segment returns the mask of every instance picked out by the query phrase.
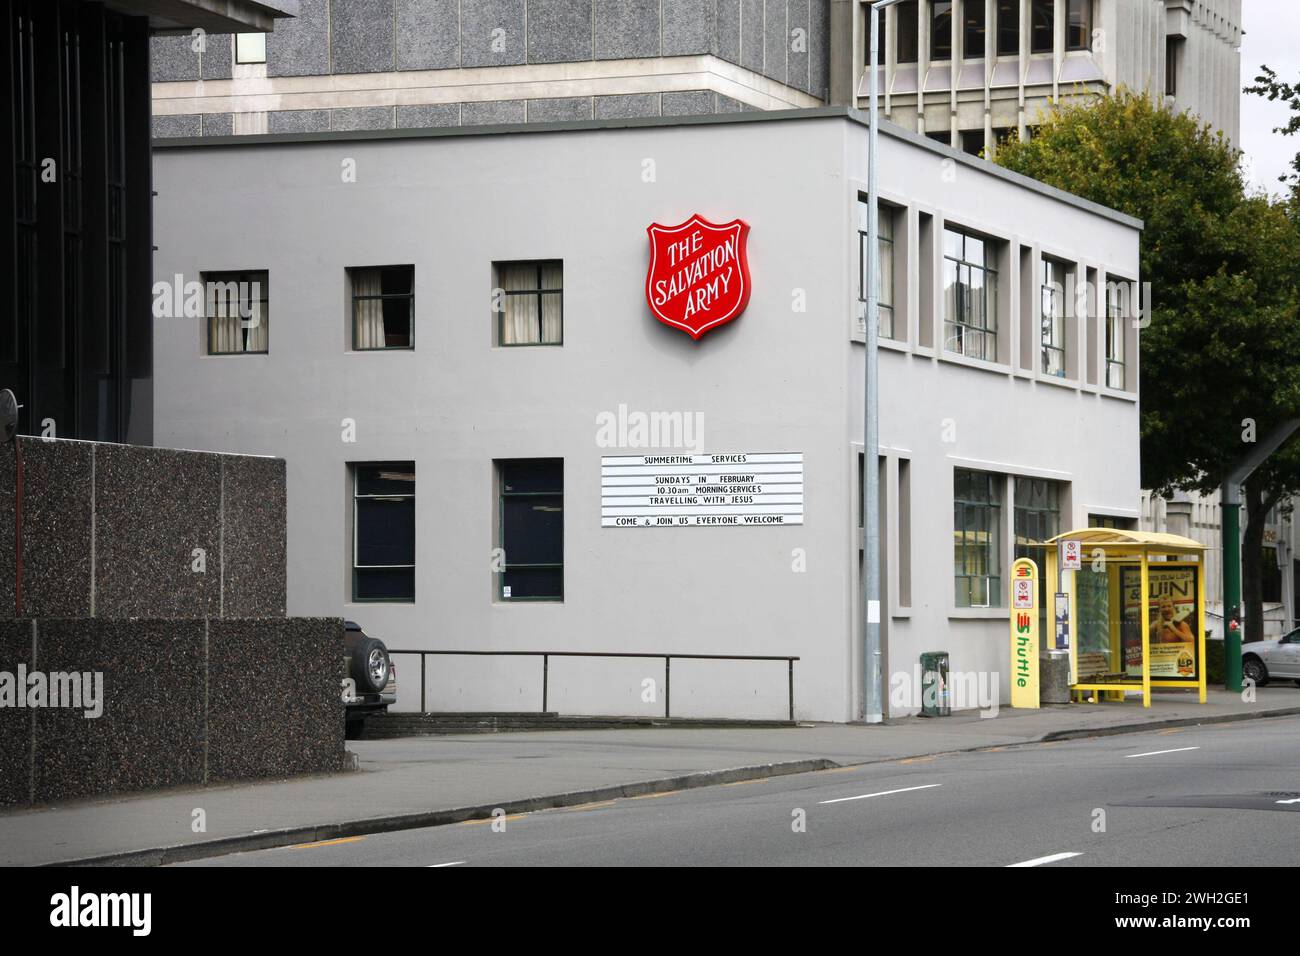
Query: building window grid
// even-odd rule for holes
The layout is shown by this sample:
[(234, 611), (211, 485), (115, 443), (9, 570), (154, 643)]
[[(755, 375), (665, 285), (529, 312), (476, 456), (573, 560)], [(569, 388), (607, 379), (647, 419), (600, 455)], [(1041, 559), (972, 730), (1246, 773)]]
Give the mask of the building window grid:
[[(502, 262), (497, 264), (496, 269), (502, 308), (497, 314), (498, 328), (498, 342), (502, 347), (559, 346), (563, 344), (563, 268), (561, 260), (539, 260), (534, 262)], [(533, 325), (527, 314), (531, 307), (526, 298), (535, 298), (536, 339), (532, 338), (532, 329), (515, 329), (515, 316), (523, 316), (528, 326)], [(528, 281), (526, 288), (512, 288), (508, 286)]]
[(1044, 374), (1062, 378), (1066, 377), (1065, 289), (1067, 270), (1063, 264), (1043, 258), (1043, 281), (1041, 287), (1041, 370)]
[(944, 237), (945, 324), (945, 350), (985, 361), (997, 361), (997, 270), (995, 264), (995, 253), (992, 241), (946, 227)]
[[(355, 464), (353, 467), (352, 576), (352, 602), (357, 603), (414, 603), (414, 536), (415, 466), (413, 462)], [(362, 563), (359, 542), (361, 532), (363, 503), (390, 504), (401, 507), (410, 501), (411, 541), (412, 560), (408, 562), (386, 563)], [(363, 596), (362, 580), (370, 571), (407, 571), (411, 572), (401, 593), (383, 597)], [(410, 482), (410, 491), (397, 492), (389, 490), (374, 493), (364, 492), (360, 489), (373, 482), (395, 482)]]
[[(878, 215), (878, 246), (880, 263), (878, 289), (878, 333), (881, 338), (895, 339), (894, 316), (894, 236), (893, 209), (881, 203)], [(859, 330), (866, 332), (868, 255), (868, 203), (860, 200), (858, 204), (858, 249), (859, 271), (858, 294), (858, 318)]]
[(1005, 483), (1001, 475), (957, 468), (954, 472), (954, 560), (955, 602), (957, 607), (999, 607), (1001, 600), (1001, 486)]

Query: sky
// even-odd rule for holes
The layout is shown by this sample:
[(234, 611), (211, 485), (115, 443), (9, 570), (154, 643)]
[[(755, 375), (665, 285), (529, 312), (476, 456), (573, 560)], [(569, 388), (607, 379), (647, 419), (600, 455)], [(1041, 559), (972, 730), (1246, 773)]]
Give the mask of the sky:
[[(1243, 36), (1241, 52), (1242, 87), (1252, 84), (1261, 64), (1266, 64), (1278, 74), (1279, 79), (1289, 83), (1300, 83), (1300, 0), (1243, 0)], [(1276, 179), (1287, 171), (1291, 161), (1300, 150), (1300, 134), (1284, 137), (1271, 131), (1289, 120), (1289, 110), (1279, 102), (1270, 103), (1261, 96), (1241, 94), (1241, 143), (1251, 183), (1279, 195), (1282, 188)]]

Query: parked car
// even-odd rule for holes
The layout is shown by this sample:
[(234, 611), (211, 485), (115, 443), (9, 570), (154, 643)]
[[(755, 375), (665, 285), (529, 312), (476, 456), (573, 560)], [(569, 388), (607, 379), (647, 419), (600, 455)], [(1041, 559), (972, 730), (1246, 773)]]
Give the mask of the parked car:
[(1300, 686), (1300, 629), (1296, 629), (1278, 638), (1242, 644), (1242, 675), (1252, 680), (1259, 687), (1274, 679), (1293, 679)]
[(396, 670), (390, 659), (387, 649), (382, 640), (367, 635), (357, 622), (345, 621), (345, 674), (352, 683), (345, 688), (346, 722), (346, 735), (351, 740), (360, 735), (367, 717), (376, 713), (384, 713), (396, 700)]

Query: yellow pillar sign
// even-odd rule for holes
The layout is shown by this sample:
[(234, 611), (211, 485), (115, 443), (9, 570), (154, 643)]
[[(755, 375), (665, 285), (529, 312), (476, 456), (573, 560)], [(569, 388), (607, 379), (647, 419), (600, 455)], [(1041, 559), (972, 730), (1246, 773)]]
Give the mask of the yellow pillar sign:
[(1016, 708), (1040, 708), (1039, 675), (1039, 645), (1038, 570), (1032, 559), (1022, 558), (1014, 562), (1011, 569), (1010, 600), (1010, 619), (1011, 707)]

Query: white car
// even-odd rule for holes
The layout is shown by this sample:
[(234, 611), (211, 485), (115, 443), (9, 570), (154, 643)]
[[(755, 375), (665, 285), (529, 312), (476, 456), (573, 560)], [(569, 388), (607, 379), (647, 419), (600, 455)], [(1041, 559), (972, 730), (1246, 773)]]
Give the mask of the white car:
[(1242, 644), (1242, 668), (1243, 676), (1252, 680), (1259, 687), (1274, 679), (1293, 679), (1300, 685), (1300, 629), (1296, 629), (1278, 638)]

